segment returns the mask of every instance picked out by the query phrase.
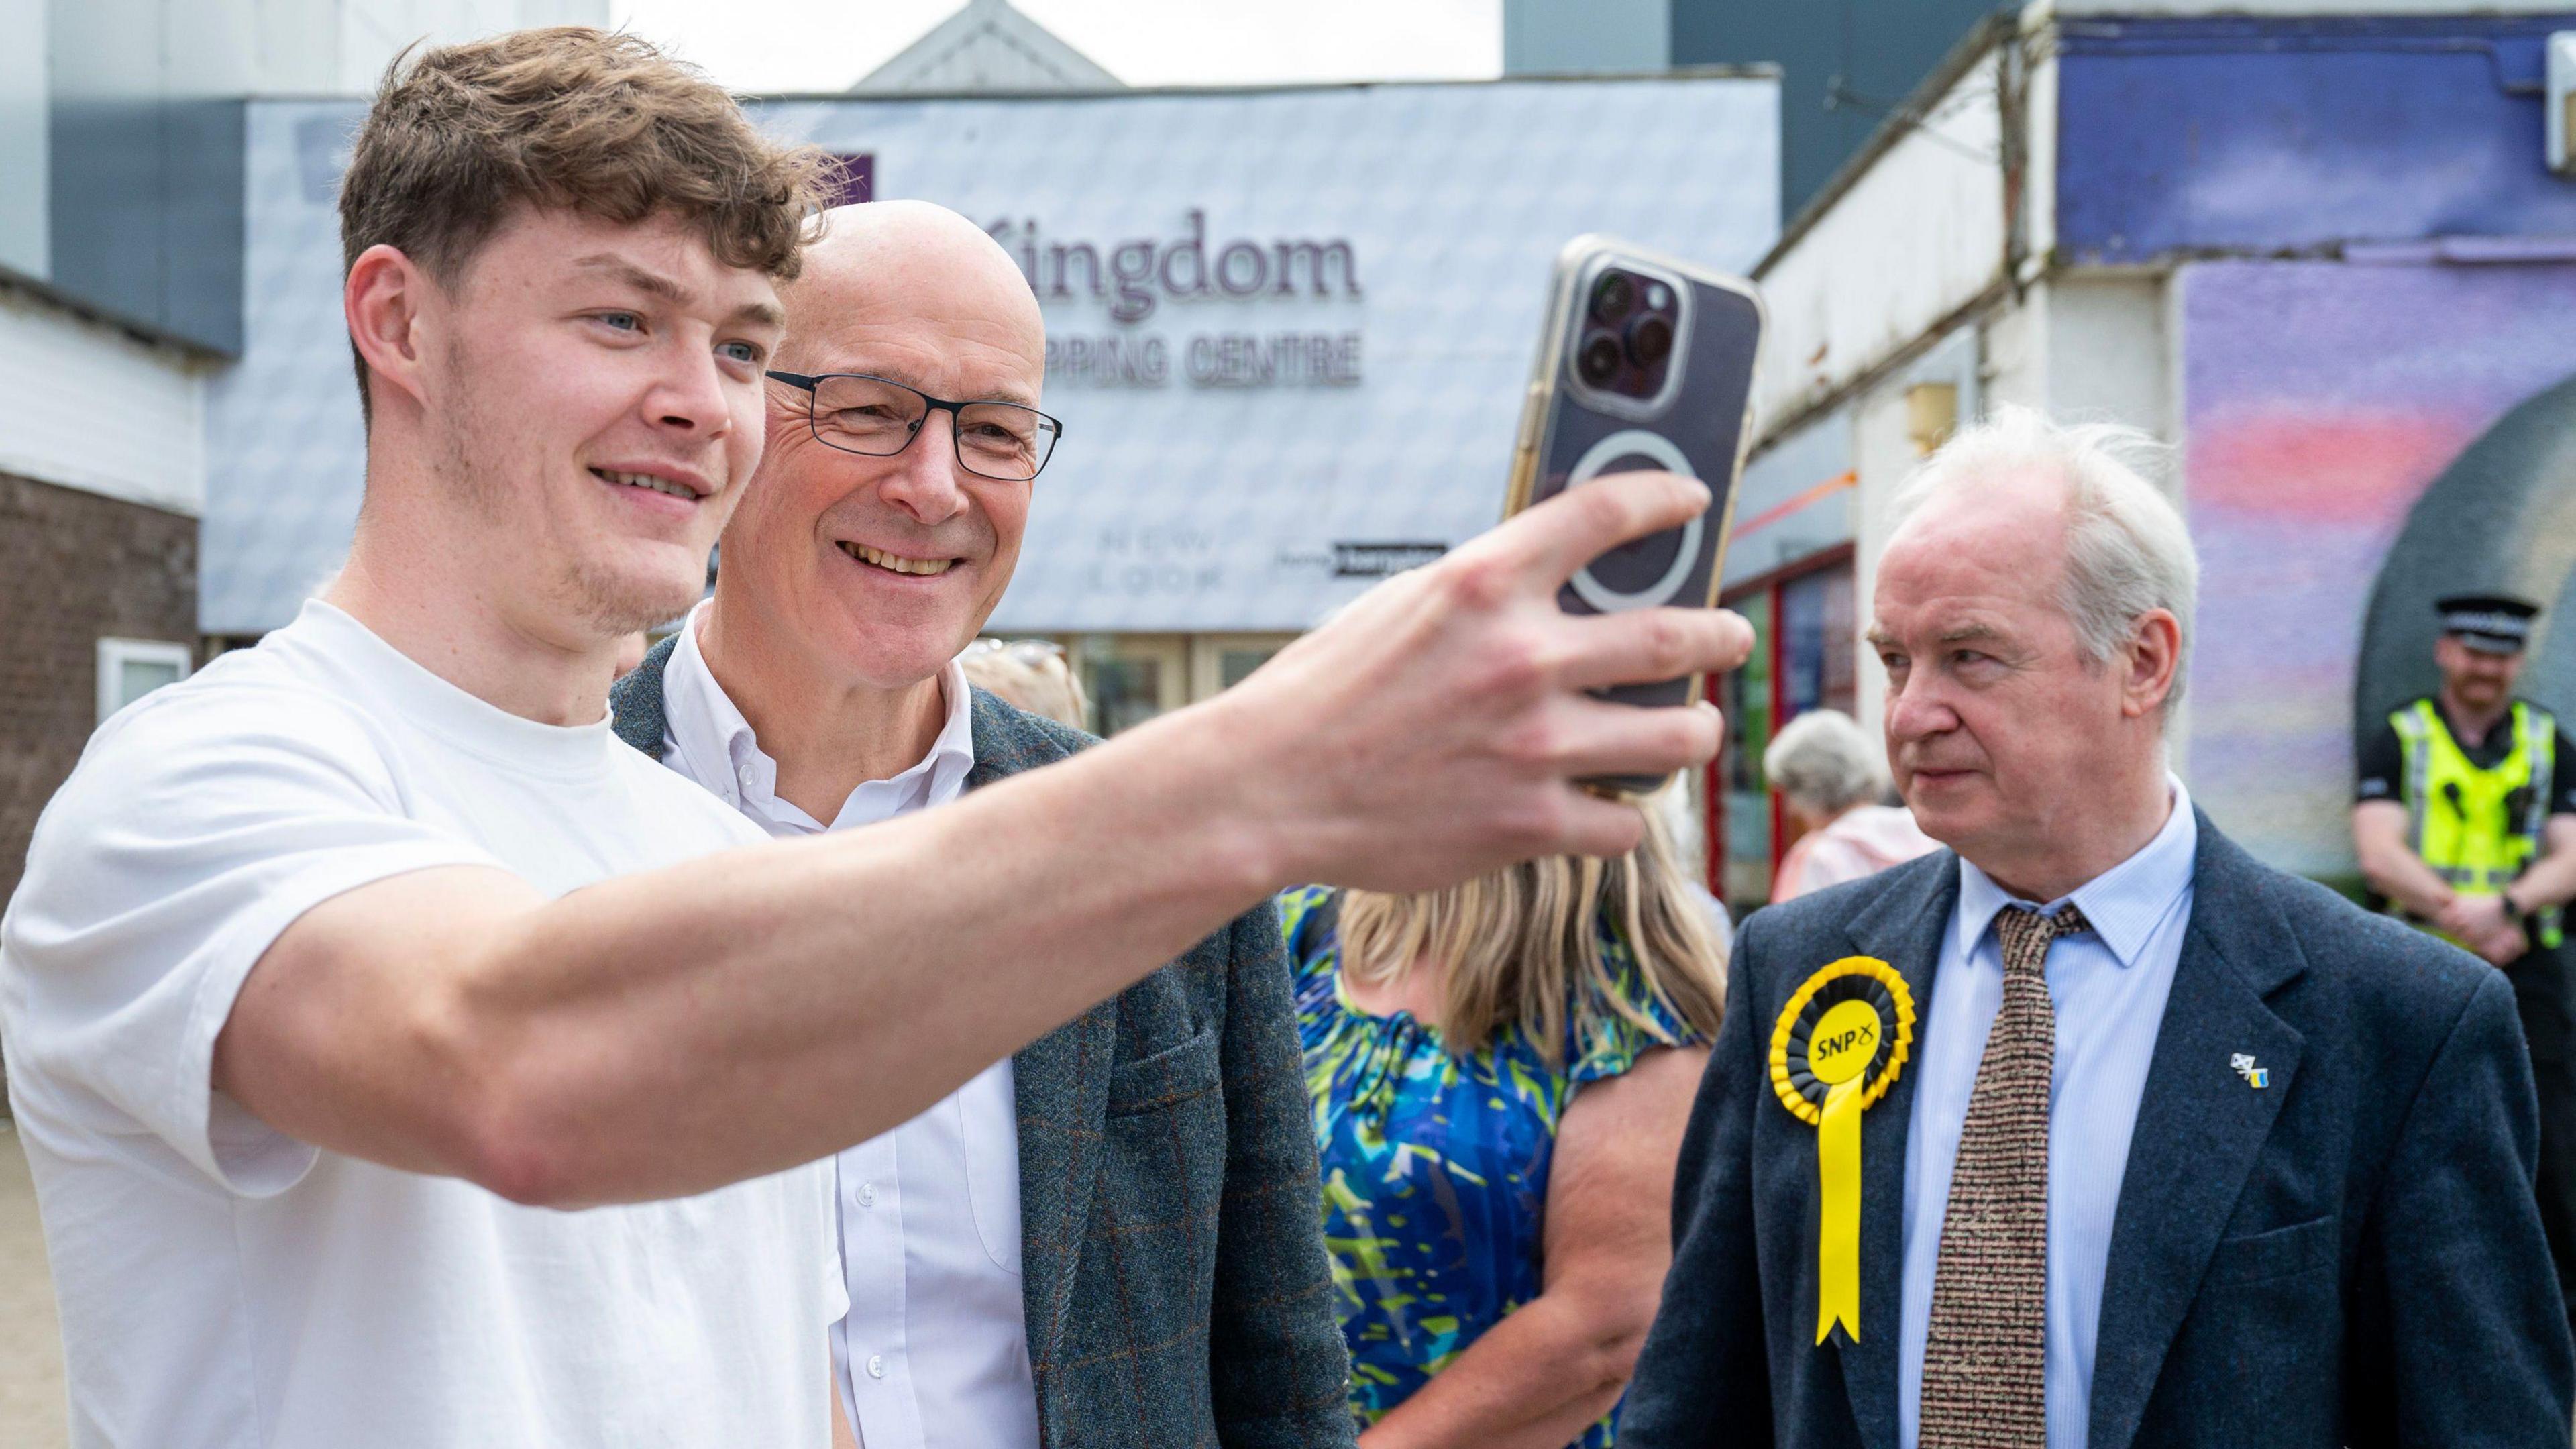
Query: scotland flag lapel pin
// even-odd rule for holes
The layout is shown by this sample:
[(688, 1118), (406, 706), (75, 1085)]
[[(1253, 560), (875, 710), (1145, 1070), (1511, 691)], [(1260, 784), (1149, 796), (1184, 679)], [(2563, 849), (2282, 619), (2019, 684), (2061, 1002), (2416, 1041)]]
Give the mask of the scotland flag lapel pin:
[(2261, 1089), (2268, 1087), (2268, 1069), (2257, 1065), (2256, 1060), (2250, 1053), (2234, 1053), (2230, 1059), (2230, 1065), (2252, 1088)]

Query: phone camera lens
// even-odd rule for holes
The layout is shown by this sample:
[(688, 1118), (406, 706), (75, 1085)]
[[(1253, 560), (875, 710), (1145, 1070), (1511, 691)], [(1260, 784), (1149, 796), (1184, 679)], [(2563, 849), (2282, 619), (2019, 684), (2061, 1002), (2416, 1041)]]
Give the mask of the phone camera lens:
[(1605, 326), (1615, 326), (1633, 310), (1636, 300), (1636, 288), (1629, 276), (1618, 271), (1603, 274), (1595, 285), (1591, 305), (1593, 319)]
[(1618, 374), (1621, 361), (1621, 348), (1617, 339), (1606, 333), (1597, 333), (1586, 341), (1579, 352), (1577, 362), (1579, 374), (1584, 382), (1595, 387), (1605, 386)]
[(1628, 327), (1626, 335), (1628, 356), (1641, 368), (1651, 369), (1669, 357), (1673, 341), (1673, 328), (1670, 321), (1658, 315), (1648, 314), (1638, 318)]

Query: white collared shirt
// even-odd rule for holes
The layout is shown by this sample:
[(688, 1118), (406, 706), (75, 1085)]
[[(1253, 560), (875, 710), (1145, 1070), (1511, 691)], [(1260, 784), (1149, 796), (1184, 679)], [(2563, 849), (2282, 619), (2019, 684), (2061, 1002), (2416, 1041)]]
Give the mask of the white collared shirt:
[[(2051, 913), (2072, 901), (2094, 931), (2053, 941), (2043, 967), (2055, 1014), (2055, 1063), (2050, 1106), (2044, 1325), (2046, 1432), (2048, 1449), (2084, 1449), (2109, 1247), (2132, 1134), (2191, 913), (2198, 832), (2191, 802), (2179, 780), (2168, 777), (2172, 811), (2158, 834), (2127, 860), (2043, 909)], [(1900, 1340), (1900, 1447), (1916, 1449), (1922, 1376), (1939, 1248), (1966, 1112), (1988, 1035), (2002, 1003), (2003, 964), (1993, 921), (2017, 899), (1979, 868), (1961, 859), (1959, 896), (1943, 942), (1923, 1031), (1907, 1151)]]
[[(850, 1312), (830, 1333), (835, 1376), (865, 1449), (1037, 1449), (1035, 1388), (1026, 1345), (1013, 1065), (1007, 1057), (913, 1120), (837, 1155), (836, 1203)], [(696, 638), (706, 605), (690, 614), (665, 670), (666, 763), (729, 802), (776, 838), (858, 828), (957, 799), (974, 764), (969, 689), (961, 667), (952, 661), (941, 675), (946, 719), (926, 758), (889, 779), (865, 782), (852, 792), (828, 827), (776, 794), (777, 765), (707, 667)]]

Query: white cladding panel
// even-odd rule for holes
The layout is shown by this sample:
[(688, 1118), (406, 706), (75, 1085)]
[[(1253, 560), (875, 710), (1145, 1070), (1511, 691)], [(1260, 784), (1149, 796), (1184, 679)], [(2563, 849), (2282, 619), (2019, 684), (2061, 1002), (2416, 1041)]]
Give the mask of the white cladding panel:
[[(1298, 630), (1359, 592), (1406, 544), (1453, 545), (1495, 521), (1552, 255), (1572, 235), (1598, 230), (1723, 269), (1747, 269), (1777, 234), (1777, 95), (1771, 79), (1693, 78), (1375, 86), (1010, 100), (806, 99), (760, 107), (776, 130), (870, 159), (877, 197), (922, 197), (959, 208), (1037, 264), (1054, 357), (1044, 405), (1067, 423), (1064, 443), (1036, 485), (1024, 558), (994, 627), (1014, 631)], [(246, 633), (277, 626), (344, 550), (361, 483), (363, 446), (337, 299), (338, 255), (330, 192), (355, 104), (269, 102), (251, 108), (244, 360), (214, 391), (214, 471), (202, 556), (205, 628)], [(1248, 296), (1194, 285), (1232, 253), (1230, 277)], [(1276, 290), (1282, 244), (1296, 269), (1290, 296)], [(1081, 244), (1105, 273), (1095, 296)], [(1149, 258), (1153, 279), (1118, 282)]]
[(21, 292), (0, 286), (0, 471), (190, 515), (200, 512), (206, 493), (205, 382), (196, 366), (178, 352), (138, 341), (119, 329), (98, 324)]
[(47, 81), (49, 0), (0, 0), (0, 159), (0, 222), (0, 266), (33, 278), (49, 274), (48, 172), (50, 161), (50, 104)]
[(1772, 325), (1757, 386), (1757, 437), (1762, 437), (1912, 345), (2003, 277), (2006, 240), (1993, 57), (1971, 69), (1930, 111), (1922, 125), (1905, 133), (1768, 266), (1760, 282)]
[(341, 266), (335, 190), (364, 103), (347, 102), (253, 102), (245, 115), (244, 351), (209, 387), (209, 484), (200, 539), (200, 628), (212, 634), (260, 634), (290, 621), (305, 594), (344, 558), (363, 484), (365, 441), (340, 294)]

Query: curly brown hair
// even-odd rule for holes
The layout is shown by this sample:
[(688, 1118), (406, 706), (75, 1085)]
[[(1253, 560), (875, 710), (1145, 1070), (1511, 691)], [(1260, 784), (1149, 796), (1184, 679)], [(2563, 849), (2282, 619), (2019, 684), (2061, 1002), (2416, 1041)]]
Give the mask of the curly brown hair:
[[(783, 146), (760, 135), (730, 95), (700, 73), (633, 35), (570, 26), (524, 30), (395, 57), (359, 130), (339, 199), (345, 268), (372, 245), (391, 244), (447, 286), (517, 207), (559, 208), (623, 225), (669, 214), (699, 224), (714, 255), (729, 267), (756, 268), (781, 282), (795, 278), (810, 221), (827, 205), (838, 164), (816, 148)], [(357, 372), (363, 406), (368, 372), (361, 356)]]

